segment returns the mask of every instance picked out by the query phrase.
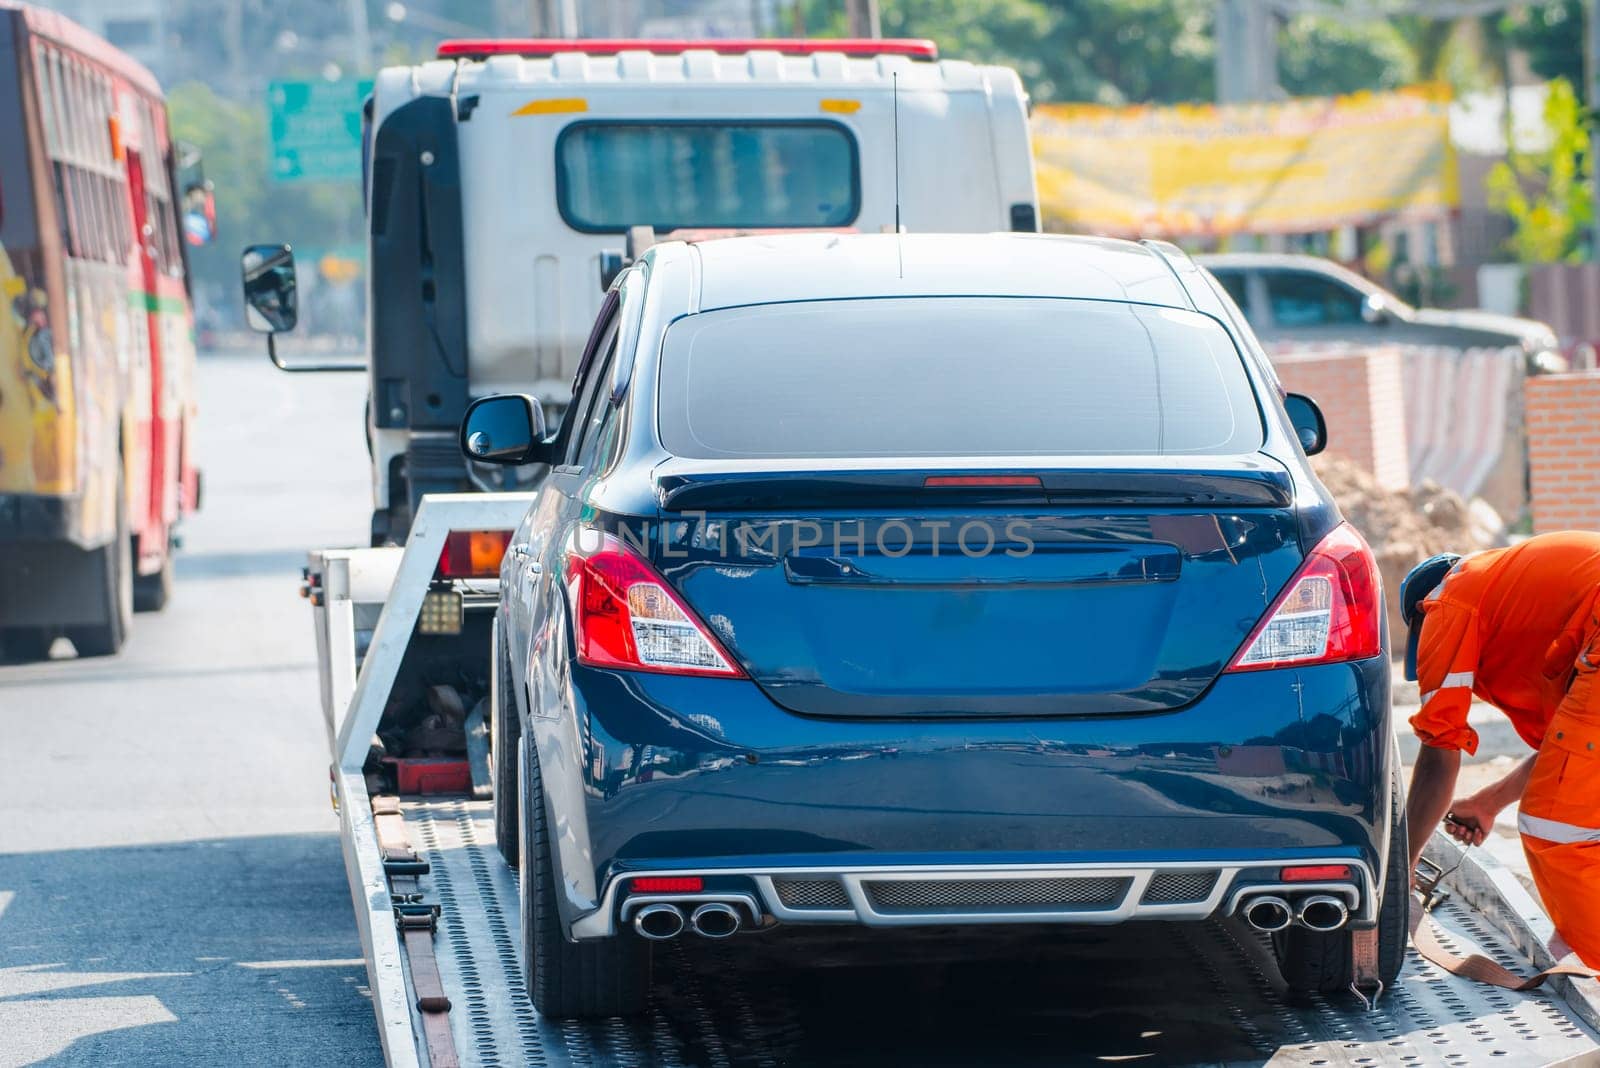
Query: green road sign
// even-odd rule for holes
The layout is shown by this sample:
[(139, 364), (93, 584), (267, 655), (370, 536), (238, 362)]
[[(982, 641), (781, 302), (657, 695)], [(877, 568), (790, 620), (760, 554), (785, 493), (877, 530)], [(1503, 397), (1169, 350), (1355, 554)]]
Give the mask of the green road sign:
[(362, 104), (373, 87), (371, 79), (332, 81), (272, 81), (268, 89), (272, 157), (271, 178), (284, 182), (317, 181), (355, 181), (361, 177), (360, 140)]

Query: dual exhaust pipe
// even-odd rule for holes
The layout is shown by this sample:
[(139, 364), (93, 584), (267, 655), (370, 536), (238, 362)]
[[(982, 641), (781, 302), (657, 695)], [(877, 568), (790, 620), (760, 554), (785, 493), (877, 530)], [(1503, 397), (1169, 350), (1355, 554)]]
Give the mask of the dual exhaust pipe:
[(712, 939), (723, 939), (737, 933), (742, 924), (741, 914), (734, 906), (720, 902), (707, 902), (696, 907), (686, 917), (684, 910), (674, 903), (658, 902), (641, 907), (634, 916), (633, 923), (636, 932), (647, 940), (662, 941), (677, 937), (687, 927), (700, 936)]
[(1350, 917), (1348, 907), (1342, 899), (1331, 895), (1322, 894), (1310, 895), (1300, 899), (1293, 907), (1287, 899), (1276, 895), (1264, 894), (1246, 899), (1239, 911), (1250, 926), (1257, 930), (1270, 933), (1284, 930), (1294, 924), (1319, 932), (1331, 932), (1344, 926)]

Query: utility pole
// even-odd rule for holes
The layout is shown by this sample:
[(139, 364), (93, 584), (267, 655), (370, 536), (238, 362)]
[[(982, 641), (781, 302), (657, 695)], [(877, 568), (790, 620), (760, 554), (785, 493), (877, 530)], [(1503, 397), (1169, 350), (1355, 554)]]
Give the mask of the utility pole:
[(367, 6), (364, 0), (347, 0), (348, 16), (351, 24), (353, 72), (357, 77), (367, 74), (373, 69)]
[(879, 10), (877, 0), (846, 0), (849, 18), (849, 32), (851, 37), (860, 38), (881, 38), (882, 34)]
[[(1218, 0), (1215, 18), (1215, 68), (1216, 96), (1218, 104), (1235, 104), (1274, 99), (1282, 94), (1277, 82), (1277, 36), (1279, 16), (1267, 0)], [(1263, 239), (1269, 251), (1281, 251), (1287, 246), (1283, 235), (1268, 235)]]
[(573, 38), (579, 36), (579, 22), (576, 0), (530, 0), (534, 36)]
[(1267, 100), (1279, 97), (1281, 90), (1277, 83), (1277, 36), (1279, 16), (1268, 0), (1219, 0), (1216, 11), (1215, 34), (1215, 74), (1217, 102), (1224, 104)]

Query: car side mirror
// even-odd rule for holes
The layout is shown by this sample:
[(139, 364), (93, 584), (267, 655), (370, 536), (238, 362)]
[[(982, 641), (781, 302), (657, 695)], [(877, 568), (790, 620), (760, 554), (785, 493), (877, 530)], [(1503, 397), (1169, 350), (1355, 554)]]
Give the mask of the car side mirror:
[(1298, 442), (1307, 456), (1316, 455), (1325, 449), (1327, 442), (1327, 429), (1324, 415), (1315, 401), (1305, 395), (1290, 393), (1284, 399), (1284, 406), (1294, 428)]
[(247, 322), (250, 328), (258, 333), (277, 334), (293, 330), (297, 323), (297, 285), (293, 253), (288, 245), (262, 245), (250, 245), (241, 254), (241, 271)]
[(1375, 293), (1369, 293), (1364, 297), (1361, 307), (1361, 318), (1369, 325), (1379, 326), (1387, 324), (1389, 320), (1386, 300), (1382, 295)]
[(541, 403), (535, 398), (521, 394), (501, 394), (478, 399), (469, 406), (460, 427), (460, 448), (469, 460), (506, 465), (520, 465), (543, 459), (546, 424)]

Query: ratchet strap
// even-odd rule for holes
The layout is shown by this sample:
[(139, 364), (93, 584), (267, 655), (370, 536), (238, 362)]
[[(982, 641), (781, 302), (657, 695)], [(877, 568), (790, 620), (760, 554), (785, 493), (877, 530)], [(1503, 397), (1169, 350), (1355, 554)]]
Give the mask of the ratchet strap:
[(1439, 940), (1428, 915), (1434, 905), (1449, 895), (1438, 885), (1460, 866), (1445, 870), (1424, 858), (1417, 872), (1417, 888), (1422, 900), (1412, 899), (1409, 920), (1412, 945), (1423, 958), (1451, 974), (1501, 988), (1521, 992), (1536, 989), (1553, 976), (1567, 976), (1583, 978), (1600, 978), (1600, 973), (1579, 964), (1558, 964), (1529, 977), (1520, 976), (1480, 953), (1462, 957), (1445, 948)]
[(1480, 953), (1463, 957), (1451, 952), (1441, 944), (1426, 911), (1420, 902), (1413, 902), (1410, 918), (1412, 944), (1422, 957), (1451, 974), (1513, 991), (1527, 991), (1538, 988), (1553, 976), (1567, 976), (1583, 978), (1600, 978), (1600, 973), (1579, 964), (1558, 964), (1529, 977), (1520, 976)]
[(415, 993), (431, 1068), (459, 1068), (459, 1061), (448, 1018), (452, 1005), (443, 987), (433, 945), (440, 907), (425, 901), (419, 880), (431, 867), (411, 848), (398, 798), (391, 796), (372, 797), (374, 821), (385, 872), (389, 881), (395, 921), (405, 947), (412, 987)]

